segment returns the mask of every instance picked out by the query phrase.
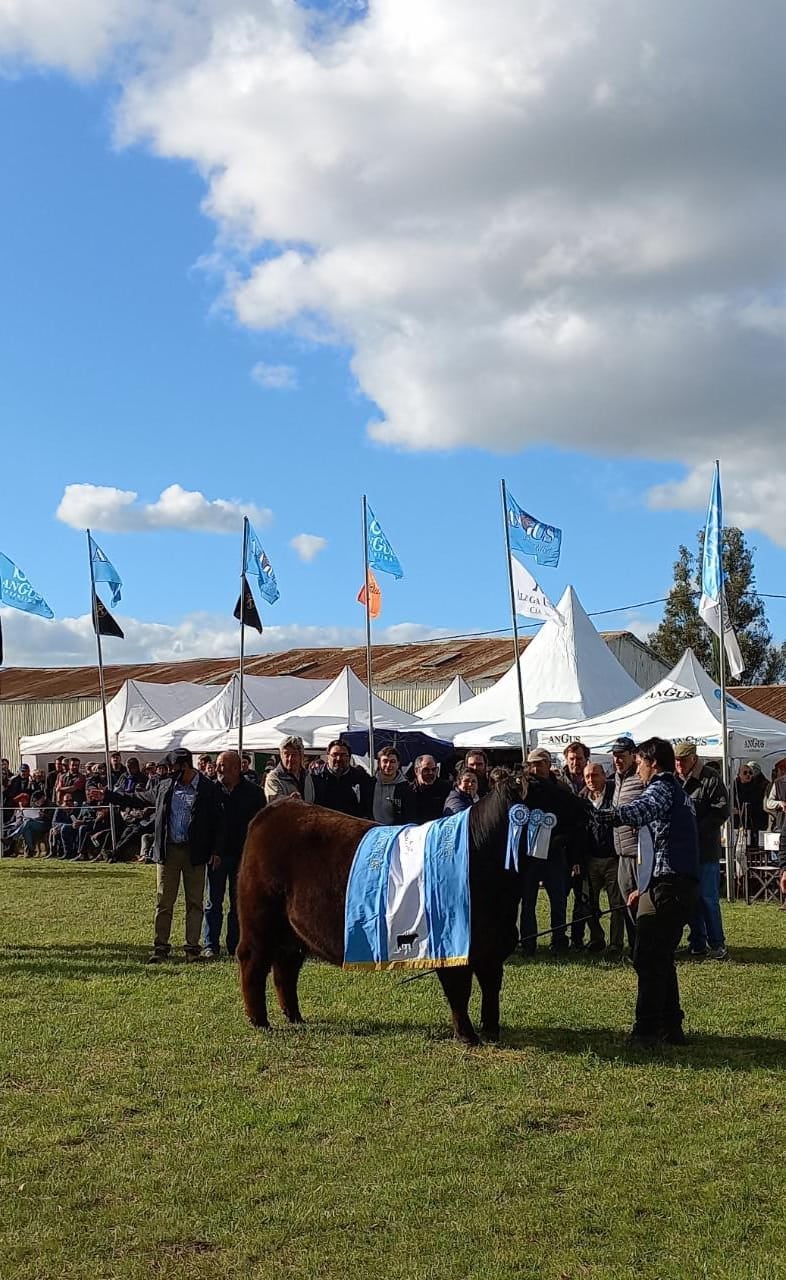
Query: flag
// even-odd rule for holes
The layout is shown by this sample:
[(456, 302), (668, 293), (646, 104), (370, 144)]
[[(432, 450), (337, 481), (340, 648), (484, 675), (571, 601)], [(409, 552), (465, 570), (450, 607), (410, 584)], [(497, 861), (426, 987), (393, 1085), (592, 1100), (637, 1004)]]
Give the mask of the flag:
[(366, 529), (369, 567), (390, 574), (399, 579), (404, 576), (400, 562), (387, 538), (381, 528), (369, 505), (366, 503)]
[(35, 591), (23, 571), (6, 556), (0, 552), (0, 603), (30, 613), (49, 619), (54, 617), (53, 612), (41, 595)]
[(121, 595), (122, 581), (118, 572), (105, 554), (89, 534), (90, 553), (92, 564), (93, 577), (96, 582), (106, 582), (110, 588), (112, 596), (111, 603), (114, 608), (120, 601)]
[(357, 598), (358, 602), (365, 606), (367, 599), (367, 592), (369, 601), (368, 608), (369, 615), (371, 619), (375, 619), (380, 616), (382, 605), (382, 596), (380, 587), (370, 568), (367, 575), (367, 584), (361, 588)]
[(539, 621), (551, 620), (564, 628), (565, 620), (540, 587), (534, 578), (515, 556), (511, 555), (511, 562), (514, 590), (515, 610), (518, 615), (533, 618)]
[(562, 531), (556, 527), (545, 524), (523, 510), (515, 501), (507, 490), (507, 508), (506, 517), (508, 522), (510, 544), (511, 548), (525, 555), (535, 557), (538, 564), (554, 567), (558, 565), (560, 556)]
[(247, 578), (243, 574), (242, 596), (239, 596), (234, 611), (234, 616), (239, 622), (241, 618), (241, 603), (242, 605), (242, 624), (253, 628), (261, 634), (263, 630), (262, 622), (250, 587)]
[(115, 619), (100, 599), (94, 589), (92, 594), (93, 604), (93, 627), (97, 635), (124, 639), (124, 633)]
[[(722, 535), (723, 523), (719, 465), (716, 461), (705, 530), (702, 565), (702, 593), (699, 605), (699, 613), (706, 624), (716, 635), (720, 636), (721, 595), (722, 591)], [(744, 666), (737, 638), (729, 618), (724, 591), (723, 597), (724, 631), (723, 641), (731, 673), (735, 678), (742, 674)]]
[(265, 600), (270, 604), (276, 603), (280, 595), (272, 566), (251, 524), (247, 521), (247, 533), (245, 571), (256, 579), (260, 592)]

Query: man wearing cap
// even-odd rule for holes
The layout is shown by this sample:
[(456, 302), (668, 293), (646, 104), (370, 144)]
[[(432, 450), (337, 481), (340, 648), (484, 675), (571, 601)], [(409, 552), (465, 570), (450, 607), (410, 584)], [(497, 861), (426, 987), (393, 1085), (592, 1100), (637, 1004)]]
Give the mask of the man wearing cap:
[(157, 874), (157, 898), (154, 925), (154, 947), (147, 963), (156, 964), (166, 960), (170, 952), (170, 936), (173, 911), (182, 878), (186, 906), (185, 951), (188, 962), (201, 960), (200, 934), (202, 925), (206, 867), (211, 858), (222, 855), (222, 801), (220, 788), (203, 774), (194, 771), (191, 751), (179, 747), (170, 758), (171, 777), (162, 779), (156, 794), (153, 858)]
[(720, 902), (720, 870), (721, 846), (720, 832), (729, 815), (730, 810), (728, 792), (719, 773), (703, 764), (697, 755), (695, 743), (683, 740), (675, 746), (676, 773), (686, 793), (692, 799), (698, 826), (700, 863), (699, 902), (690, 923), (688, 942), (688, 951), (691, 956), (724, 959), (728, 957), (722, 921)]
[(237, 914), (237, 882), (240, 864), (249, 824), (266, 802), (262, 789), (244, 776), (240, 754), (235, 749), (221, 752), (216, 763), (220, 794), (222, 798), (222, 852), (209, 858), (207, 876), (207, 891), (204, 902), (203, 945), (203, 958), (207, 960), (217, 959), (220, 953), (220, 941), (224, 912), (224, 900), (228, 895), (228, 908), (225, 941), (227, 954), (234, 957), (239, 937), (239, 928)]
[(571, 866), (581, 874), (586, 846), (586, 806), (563, 784), (555, 780), (551, 774), (552, 761), (550, 753), (544, 748), (535, 748), (526, 756), (529, 776), (526, 804), (529, 809), (551, 814), (558, 819), (550, 840), (547, 859), (524, 857), (520, 862), (522, 893), (520, 934), (522, 952), (526, 955), (535, 955), (536, 942), (533, 936), (537, 931), (536, 909), (539, 886), (542, 881), (549, 900), (552, 937), (550, 948), (554, 953), (563, 953), (569, 946), (566, 929), (568, 856), (572, 859)]
[[(614, 767), (614, 789), (611, 803), (616, 807), (634, 802), (642, 793), (643, 785), (637, 774), (634, 741), (629, 737), (623, 736), (613, 742), (610, 749)], [(618, 882), (623, 901), (627, 903), (630, 896), (637, 888), (638, 833), (632, 826), (621, 826), (614, 829), (614, 847), (618, 860)], [(633, 911), (627, 910), (623, 913), (629, 948), (633, 949), (635, 932)]]

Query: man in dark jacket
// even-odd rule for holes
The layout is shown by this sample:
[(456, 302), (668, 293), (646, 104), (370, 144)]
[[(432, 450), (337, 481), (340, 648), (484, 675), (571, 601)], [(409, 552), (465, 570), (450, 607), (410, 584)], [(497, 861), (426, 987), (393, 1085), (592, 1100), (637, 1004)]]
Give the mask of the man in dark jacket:
[(339, 740), (333, 740), (327, 748), (327, 767), (318, 773), (309, 772), (306, 778), (304, 796), (304, 801), (356, 817), (371, 818), (373, 783), (367, 771), (358, 766), (352, 766), (349, 749)]
[[(612, 802), (614, 807), (628, 804), (641, 797), (643, 786), (637, 773), (635, 744), (630, 737), (620, 737), (611, 745), (611, 752), (614, 769), (614, 787)], [(618, 826), (613, 831), (615, 853), (618, 859), (618, 883), (623, 902), (627, 903), (637, 887), (638, 834), (632, 826)], [(627, 908), (623, 915), (629, 947), (632, 953), (635, 937), (635, 914)]]
[(632, 826), (640, 832), (639, 886), (629, 897), (628, 904), (637, 908), (633, 964), (639, 978), (635, 1020), (630, 1041), (649, 1047), (661, 1040), (671, 1044), (684, 1044), (683, 1021), (674, 956), (685, 924), (690, 920), (698, 902), (699, 864), (698, 830), (692, 804), (676, 776), (673, 745), (663, 739), (651, 738), (637, 746), (637, 771), (644, 790), (638, 799), (614, 809), (597, 811), (593, 818), (620, 826)]
[[(565, 952), (569, 946), (566, 928), (567, 894), (569, 881), (568, 870), (583, 865), (587, 842), (586, 829), (587, 806), (563, 784), (551, 778), (551, 755), (545, 748), (535, 748), (527, 757), (529, 776), (526, 804), (530, 810), (540, 810), (555, 817), (557, 821), (552, 831), (546, 859), (527, 856), (519, 859), (522, 891), (520, 934), (522, 939), (521, 948), (524, 954), (535, 955), (536, 943), (532, 937), (537, 931), (536, 909), (539, 886), (542, 881), (549, 899), (552, 934), (550, 949), (555, 953)], [(568, 856), (572, 867), (568, 868)]]
[[(622, 951), (624, 936), (623, 914), (624, 904), (618, 882), (618, 859), (614, 849), (613, 831), (610, 827), (597, 825), (590, 821), (587, 872), (590, 909), (593, 917), (590, 922), (590, 951), (602, 951), (606, 948), (605, 935), (599, 919), (601, 890), (606, 890), (609, 910), (609, 945), (606, 956), (619, 955)], [(615, 783), (613, 778), (607, 778), (601, 764), (589, 762), (584, 769), (585, 787), (581, 795), (595, 811), (612, 808)]]
[(433, 756), (425, 754), (416, 758), (414, 765), (414, 779), (412, 786), (414, 801), (414, 816), (413, 821), (420, 824), (443, 817), (444, 806), (450, 789), (449, 783), (437, 777), (437, 765)]
[(241, 759), (237, 751), (231, 750), (220, 753), (217, 762), (217, 772), (222, 803), (222, 852), (212, 856), (208, 865), (202, 941), (204, 959), (211, 960), (219, 957), (224, 899), (228, 889), (229, 904), (226, 932), (226, 949), (229, 956), (235, 955), (239, 934), (237, 911), (237, 878), (248, 827), (252, 819), (266, 803), (262, 788), (247, 779), (242, 771)]
[(728, 793), (719, 772), (702, 764), (698, 757), (694, 743), (683, 741), (675, 746), (676, 773), (693, 804), (698, 827), (700, 863), (699, 902), (690, 924), (688, 943), (689, 955), (696, 957), (709, 956), (714, 959), (728, 958), (720, 906), (720, 860), (722, 854), (720, 832), (730, 813)]
[(171, 776), (161, 781), (156, 794), (153, 858), (157, 872), (157, 898), (154, 926), (154, 947), (148, 963), (160, 963), (169, 956), (172, 915), (182, 878), (186, 906), (185, 953), (188, 961), (201, 960), (200, 933), (202, 922), (206, 867), (211, 858), (222, 853), (222, 805), (220, 788), (202, 774), (194, 771), (191, 751), (179, 747), (170, 758)]
[(377, 770), (374, 780), (372, 802), (372, 818), (383, 825), (401, 825), (415, 821), (415, 804), (411, 787), (401, 770), (399, 753), (395, 747), (391, 745), (381, 748), (377, 753)]

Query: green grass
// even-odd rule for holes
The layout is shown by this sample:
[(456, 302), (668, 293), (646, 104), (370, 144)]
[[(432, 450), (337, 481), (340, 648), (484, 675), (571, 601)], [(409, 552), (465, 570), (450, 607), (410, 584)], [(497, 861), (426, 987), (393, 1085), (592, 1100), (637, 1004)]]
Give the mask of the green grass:
[[(5, 1280), (136, 1278), (383, 1277), (388, 1280), (476, 1277), (557, 1280), (702, 1277), (734, 1279), (784, 1277), (786, 1187), (785, 916), (772, 907), (734, 907), (727, 918), (734, 961), (680, 967), (692, 1045), (649, 1055), (622, 1047), (636, 985), (630, 967), (578, 960), (525, 962), (507, 967), (503, 995), (504, 1045), (467, 1051), (449, 1039), (447, 1008), (434, 977), (402, 987), (394, 975), (357, 975), (309, 963), (300, 981), (306, 1027), (255, 1033), (244, 1020), (235, 965), (143, 967), (151, 934), (154, 879), (151, 868), (0, 862), (0, 1276)], [(176, 917), (173, 938), (182, 939), (182, 916)]]

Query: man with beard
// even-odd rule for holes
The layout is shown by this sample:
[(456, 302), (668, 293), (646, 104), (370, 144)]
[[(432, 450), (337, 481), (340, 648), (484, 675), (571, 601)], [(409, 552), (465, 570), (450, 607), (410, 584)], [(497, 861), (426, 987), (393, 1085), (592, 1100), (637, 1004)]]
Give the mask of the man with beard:
[(224, 900), (228, 893), (229, 904), (225, 938), (227, 955), (234, 956), (239, 936), (237, 913), (237, 879), (248, 827), (254, 817), (267, 802), (260, 787), (246, 778), (241, 771), (241, 758), (236, 750), (221, 752), (216, 763), (222, 806), (222, 827), (221, 852), (212, 854), (208, 864), (203, 930), (203, 958), (208, 961), (219, 957)]
[(411, 784), (414, 802), (414, 816), (411, 820), (419, 824), (442, 817), (445, 803), (450, 788), (448, 783), (438, 778), (436, 761), (433, 756), (426, 754), (417, 757), (414, 763), (414, 780)]
[(309, 772), (306, 778), (304, 796), (307, 802), (357, 817), (370, 818), (372, 814), (373, 782), (368, 773), (360, 767), (352, 765), (349, 749), (339, 740), (334, 740), (328, 746), (326, 768), (317, 773)]
[(584, 864), (587, 843), (586, 822), (587, 806), (564, 785), (551, 777), (551, 754), (544, 748), (536, 748), (526, 756), (529, 773), (526, 804), (530, 811), (539, 810), (556, 818), (556, 826), (552, 829), (546, 858), (525, 856), (519, 861), (522, 884), (521, 925), (521, 949), (525, 955), (534, 955), (536, 950), (534, 935), (537, 931), (536, 909), (539, 886), (542, 881), (549, 900), (552, 931), (551, 949), (553, 953), (564, 953), (569, 947), (566, 928), (567, 890), (567, 858), (576, 859), (571, 865)]

